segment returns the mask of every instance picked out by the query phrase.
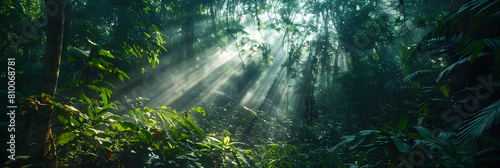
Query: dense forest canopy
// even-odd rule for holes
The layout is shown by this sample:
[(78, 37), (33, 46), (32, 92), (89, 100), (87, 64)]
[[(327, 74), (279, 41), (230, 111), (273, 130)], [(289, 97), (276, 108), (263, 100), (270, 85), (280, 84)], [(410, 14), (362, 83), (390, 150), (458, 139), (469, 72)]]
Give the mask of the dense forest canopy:
[(500, 162), (500, 138), (498, 126), (500, 119), (500, 28), (500, 0), (363, 0), (127, 0), (5, 0), (0, 2), (0, 62), (4, 67), (1, 76), (1, 106), (9, 111), (2, 119), (2, 161), (5, 167), (323, 167), (493, 167)]

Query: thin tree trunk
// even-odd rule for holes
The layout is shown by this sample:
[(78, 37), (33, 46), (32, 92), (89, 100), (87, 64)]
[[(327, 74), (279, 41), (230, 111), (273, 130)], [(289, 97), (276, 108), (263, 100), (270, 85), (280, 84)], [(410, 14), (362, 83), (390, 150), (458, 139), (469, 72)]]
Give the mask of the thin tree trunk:
[(69, 2), (66, 7), (64, 9), (64, 19), (65, 25), (64, 23), (63, 37), (62, 50), (61, 57), (61, 61), (66, 62), (67, 62), (68, 56), (67, 58), (68, 53), (68, 49), (67, 48), (68, 44), (68, 40), (70, 31), (71, 15), (72, 6)]
[(255, 13), (255, 19), (256, 17), (258, 31), (261, 32), (261, 25), (260, 20), (258, 14), (259, 16), (258, 9), (258, 0), (255, 0), (255, 4), (254, 9), (255, 11), (254, 15)]
[(219, 40), (218, 39), (218, 34), (216, 25), (216, 21), (215, 6), (212, 6), (210, 9), (210, 13), (212, 28), (213, 33), (215, 37), (215, 39)]
[[(329, 75), (331, 72), (330, 61), (328, 53), (329, 43), (329, 36), (328, 21), (329, 15), (328, 17), (328, 12), (325, 12), (324, 19), (323, 17), (324, 23), (324, 29), (325, 33), (323, 41), (323, 49), (321, 61), (323, 65), (322, 70), (321, 77), (323, 81), (326, 80), (326, 83), (328, 87), (330, 84), (330, 75)], [(325, 82), (322, 82), (322, 84), (325, 84)]]
[(185, 59), (188, 60), (189, 60), (194, 57), (194, 27), (193, 18), (192, 14), (189, 14), (186, 19), (182, 29), (183, 29), (185, 42), (184, 44), (185, 54)]
[[(64, 27), (64, 5), (58, 1), (54, 0), (45, 0), (47, 14), (48, 14), (48, 25), (47, 35), (44, 58), (44, 70), (42, 74), (41, 92), (53, 96), (55, 96), (56, 91), (60, 65)], [(30, 154), (36, 160), (44, 161), (47, 165), (47, 167), (56, 167), (56, 160), (55, 156), (51, 156), (51, 152), (53, 152), (53, 139), (50, 127), (51, 123), (50, 121), (52, 112), (49, 106), (41, 106), (38, 111), (34, 112), (30, 131), (29, 131), (31, 139), (27, 139), (31, 145)]]
[(339, 59), (340, 55), (339, 57), (340, 52), (336, 52), (334, 58), (334, 64), (333, 69), (334, 67), (333, 72), (332, 79), (332, 83), (338, 75), (339, 71), (339, 62), (338, 64)]

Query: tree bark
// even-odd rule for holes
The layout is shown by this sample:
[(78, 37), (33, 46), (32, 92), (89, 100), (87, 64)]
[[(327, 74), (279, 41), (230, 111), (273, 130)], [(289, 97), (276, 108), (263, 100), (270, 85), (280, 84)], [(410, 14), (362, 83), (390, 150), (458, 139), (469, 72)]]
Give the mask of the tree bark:
[(183, 25), (184, 39), (185, 41), (184, 45), (185, 53), (185, 59), (188, 60), (192, 60), (190, 59), (194, 57), (194, 30), (193, 15), (191, 14), (189, 14), (186, 19)]
[(220, 39), (218, 38), (218, 34), (216, 24), (216, 18), (215, 9), (215, 5), (213, 5), (210, 9), (210, 13), (212, 28), (212, 30), (216, 40)]
[(68, 56), (67, 58), (68, 52), (68, 48), (67, 50), (69, 34), (70, 33), (71, 13), (72, 7), (70, 3), (68, 3), (64, 9), (64, 19), (65, 25), (64, 23), (63, 37), (62, 48), (61, 59), (62, 61), (67, 62)]
[(258, 14), (259, 16), (258, 9), (258, 0), (255, 0), (254, 8), (255, 12), (254, 10), (255, 13), (254, 13), (257, 23), (257, 27), (259, 32), (261, 32), (261, 25), (260, 20)]
[[(44, 70), (42, 74), (41, 92), (55, 97), (56, 92), (61, 58), (62, 46), (64, 27), (64, 3), (56, 0), (45, 0), (46, 11), (48, 15), (47, 35), (44, 58)], [(30, 145), (30, 155), (36, 160), (45, 162), (47, 167), (57, 167), (55, 156), (51, 156), (51, 152), (53, 151), (53, 139), (50, 126), (51, 126), (51, 114), (52, 112), (49, 105), (44, 106), (40, 106), (39, 110), (34, 112), (28, 141)]]

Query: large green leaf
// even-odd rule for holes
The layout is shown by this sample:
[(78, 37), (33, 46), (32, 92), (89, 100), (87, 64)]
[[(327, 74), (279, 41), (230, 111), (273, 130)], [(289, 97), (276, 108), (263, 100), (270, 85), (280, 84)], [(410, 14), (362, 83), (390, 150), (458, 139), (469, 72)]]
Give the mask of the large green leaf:
[(202, 137), (204, 136), (204, 133), (197, 125), (193, 120), (191, 116), (192, 115), (187, 115), (187, 117), (185, 117), (187, 121), (191, 124), (199, 136)]
[(94, 116), (93, 112), (91, 108), (87, 108), (89, 116), (91, 120), (94, 120)]
[(110, 125), (112, 126), (119, 131), (133, 131), (137, 130), (137, 128), (133, 123), (127, 122), (116, 122), (118, 123), (114, 123)]
[(429, 140), (433, 140), (434, 139), (433, 136), (432, 132), (428, 129), (424, 127), (420, 126), (413, 126), (417, 131), (423, 139)]
[(148, 130), (141, 129), (138, 133), (138, 135), (144, 143), (149, 143), (151, 140), (151, 136), (152, 138), (151, 132), (147, 131)]
[(76, 137), (77, 137), (77, 134), (72, 132), (65, 132), (67, 133), (63, 133), (56, 138), (55, 143), (59, 145), (62, 145), (67, 143), (72, 140)]
[(230, 140), (230, 138), (231, 137), (227, 136), (223, 139), (225, 140), (223, 141), (225, 145), (229, 144)]
[(407, 154), (411, 152), (412, 148), (411, 149), (411, 145), (408, 144), (403, 142), (400, 138), (394, 138), (392, 139), (399, 152)]
[(66, 124), (70, 122), (71, 122), (72, 118), (72, 112), (65, 109), (61, 109), (63, 110), (58, 110), (58, 119), (62, 122), (60, 123)]
[(443, 86), (439, 87), (439, 89), (443, 94), (447, 99), (449, 95), (448, 94), (448, 90), (446, 86)]
[(406, 129), (407, 123), (409, 118), (408, 116), (404, 116), (406, 117), (402, 117), (404, 118), (400, 120), (398, 124), (398, 131), (401, 132)]
[(366, 145), (373, 142), (381, 131), (375, 130), (363, 130), (359, 132), (352, 136), (347, 136), (342, 138), (346, 138), (345, 142), (343, 143), (352, 143), (350, 148), (349, 149), (351, 150), (356, 148), (361, 145)]

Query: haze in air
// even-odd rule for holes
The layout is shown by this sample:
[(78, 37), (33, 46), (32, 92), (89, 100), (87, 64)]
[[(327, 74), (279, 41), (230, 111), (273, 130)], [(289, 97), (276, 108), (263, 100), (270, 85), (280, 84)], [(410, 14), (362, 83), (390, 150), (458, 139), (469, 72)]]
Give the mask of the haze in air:
[(42, 0), (0, 1), (0, 32), (0, 61), (3, 66), (0, 91), (2, 108), (8, 109), (1, 121), (2, 167), (196, 167), (217, 168), (264, 167), (268, 168), (339, 167), (493, 167), (499, 163), (500, 79), (500, 2), (493, 0), (448, 0), (438, 1), (416, 0), (203, 0), (196, 1), (180, 0)]

